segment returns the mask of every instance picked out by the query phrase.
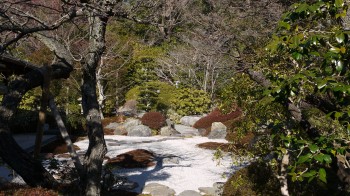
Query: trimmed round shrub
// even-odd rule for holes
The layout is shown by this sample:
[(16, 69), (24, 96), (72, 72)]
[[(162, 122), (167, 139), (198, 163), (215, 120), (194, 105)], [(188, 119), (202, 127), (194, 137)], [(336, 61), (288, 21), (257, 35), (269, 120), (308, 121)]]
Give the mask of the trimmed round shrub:
[(218, 108), (215, 108), (212, 112), (207, 115), (208, 116), (203, 117), (196, 122), (193, 126), (195, 128), (199, 129), (203, 128), (209, 131), (213, 122), (225, 122), (233, 120), (239, 117), (242, 113), (241, 109), (239, 108), (238, 108), (234, 111), (231, 112), (227, 114), (223, 114)]
[(179, 89), (175, 95), (175, 98), (171, 100), (172, 105), (172, 109), (173, 109), (179, 114), (184, 116), (187, 115), (197, 115), (205, 113), (209, 111), (211, 105), (211, 101), (207, 93), (201, 90), (194, 89), (188, 88), (182, 88), (184, 89)]
[(166, 124), (166, 120), (164, 116), (159, 112), (147, 112), (149, 113), (145, 113), (141, 119), (142, 124), (147, 126), (151, 128), (152, 129), (158, 130)]

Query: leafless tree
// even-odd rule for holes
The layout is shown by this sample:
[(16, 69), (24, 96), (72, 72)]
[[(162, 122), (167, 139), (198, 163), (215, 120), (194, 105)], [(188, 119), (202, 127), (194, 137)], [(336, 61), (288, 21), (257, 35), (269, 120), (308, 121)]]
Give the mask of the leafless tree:
[(96, 91), (96, 72), (105, 48), (105, 35), (108, 19), (121, 13), (122, 6), (119, 1), (73, 1), (59, 0), (50, 2), (40, 1), (23, 1), (10, 0), (1, 2), (0, 9), (0, 35), (2, 45), (0, 63), (4, 67), (3, 72), (9, 75), (15, 73), (21, 75), (8, 83), (8, 93), (4, 96), (0, 111), (0, 155), (25, 181), (29, 185), (33, 186), (54, 187), (57, 183), (53, 177), (35, 160), (18, 146), (14, 140), (8, 127), (8, 122), (12, 118), (23, 95), (29, 90), (42, 84), (46, 66), (33, 65), (20, 59), (19, 55), (10, 56), (6, 53), (11, 53), (18, 43), (27, 41), (26, 39), (34, 37), (44, 43), (48, 48), (54, 52), (56, 59), (50, 66), (52, 70), (50, 78), (54, 79), (61, 78), (67, 78), (72, 70), (75, 63), (73, 56), (68, 49), (72, 46), (64, 42), (54, 32), (63, 25), (74, 25), (74, 20), (79, 18), (88, 22), (88, 52), (79, 59), (82, 66), (83, 82), (81, 87), (83, 111), (87, 121), (87, 129), (89, 141), (89, 146), (85, 156), (83, 167), (79, 174), (82, 193), (88, 195), (99, 195), (103, 159), (107, 149), (105, 144)]

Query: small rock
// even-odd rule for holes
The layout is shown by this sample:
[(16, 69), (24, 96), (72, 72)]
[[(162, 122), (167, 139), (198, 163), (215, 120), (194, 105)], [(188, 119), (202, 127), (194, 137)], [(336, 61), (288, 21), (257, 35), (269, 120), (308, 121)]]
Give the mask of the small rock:
[(163, 164), (179, 164), (180, 162), (180, 158), (178, 157), (171, 157), (167, 158), (164, 158), (163, 160)]
[(153, 196), (174, 196), (176, 192), (172, 189), (164, 185), (163, 185), (156, 183), (148, 183), (144, 188), (142, 192), (142, 194), (149, 194)]
[(213, 185), (213, 187), (215, 191), (215, 196), (221, 196), (223, 194), (225, 182), (215, 182)]
[(128, 134), (126, 135), (130, 136), (143, 137), (148, 137), (152, 135), (151, 129), (148, 127), (144, 125), (136, 125), (138, 126), (130, 127), (126, 130), (128, 130)]
[(203, 196), (201, 194), (195, 191), (191, 190), (187, 190), (182, 192), (177, 196)]
[(204, 195), (215, 196), (215, 189), (212, 187), (199, 187), (198, 189), (200, 192), (206, 194)]
[(166, 123), (169, 128), (173, 128), (174, 130), (175, 126), (175, 123), (170, 119), (166, 119)]
[(177, 131), (173, 128), (166, 126), (168, 127), (162, 127), (160, 131), (160, 135), (163, 136), (172, 136), (181, 134), (181, 133)]
[(219, 122), (214, 122), (211, 127), (211, 131), (208, 136), (209, 139), (225, 139), (225, 138), (227, 134), (227, 128), (223, 123)]
[(124, 190), (129, 191), (134, 189), (138, 187), (139, 186), (138, 183), (131, 181), (125, 180), (127, 181), (123, 180), (119, 180), (119, 182), (117, 179), (117, 183), (112, 186), (111, 189), (114, 190)]

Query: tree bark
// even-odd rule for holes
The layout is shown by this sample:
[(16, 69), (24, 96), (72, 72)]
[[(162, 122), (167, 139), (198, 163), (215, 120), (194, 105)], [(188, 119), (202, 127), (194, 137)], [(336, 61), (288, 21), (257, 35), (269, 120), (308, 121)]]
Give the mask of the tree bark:
[(101, 119), (104, 119), (103, 113), (104, 103), (106, 99), (106, 96), (104, 94), (104, 88), (102, 82), (102, 69), (104, 65), (104, 61), (103, 57), (101, 57), (101, 61), (99, 66), (98, 67), (96, 75), (97, 80), (97, 84), (98, 96), (98, 101), (100, 113)]
[[(31, 155), (24, 151), (16, 142), (12, 136), (8, 126), (8, 123), (12, 118), (23, 96), (27, 91), (40, 85), (43, 83), (43, 74), (45, 68), (42, 67), (33, 69), (24, 75), (9, 83), (8, 90), (9, 91), (4, 97), (0, 109), (0, 156), (15, 172), (19, 174), (28, 185), (33, 186), (40, 186), (50, 188), (55, 186), (57, 182), (52, 176), (52, 175), (43, 168), (40, 162), (33, 159)], [(51, 78), (60, 78), (67, 77), (72, 70), (72, 67), (62, 63), (58, 63), (53, 65), (52, 66), (53, 70)], [(21, 61), (16, 61), (14, 57), (12, 64), (21, 63)]]
[(46, 69), (44, 75), (44, 79), (42, 87), (42, 91), (41, 104), (39, 112), (39, 116), (37, 128), (37, 132), (36, 136), (34, 153), (33, 154), (34, 158), (38, 159), (41, 149), (42, 137), (43, 137), (45, 121), (46, 121), (46, 114), (48, 103), (50, 91), (49, 89), (50, 85), (50, 76), (51, 68), (50, 66), (46, 66)]
[(96, 85), (96, 69), (103, 53), (105, 48), (105, 36), (106, 26), (108, 18), (100, 16), (92, 15), (95, 13), (90, 13), (89, 18), (90, 33), (89, 42), (89, 53), (86, 58), (86, 62), (83, 66), (83, 84), (81, 88), (82, 92), (82, 103), (84, 114), (86, 118), (89, 143), (88, 149), (85, 155), (84, 165), (85, 175), (82, 179), (82, 185), (85, 195), (94, 195), (92, 196), (100, 195), (101, 189), (102, 162), (107, 150), (106, 147), (99, 109), (99, 105), (97, 100)]

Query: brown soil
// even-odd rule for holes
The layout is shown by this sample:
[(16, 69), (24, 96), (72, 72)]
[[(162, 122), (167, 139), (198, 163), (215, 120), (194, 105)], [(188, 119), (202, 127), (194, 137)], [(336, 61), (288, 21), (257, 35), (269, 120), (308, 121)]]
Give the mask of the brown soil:
[(119, 155), (117, 157), (113, 158), (106, 157), (108, 160), (107, 164), (111, 166), (117, 166), (125, 168), (144, 168), (156, 165), (154, 164), (154, 158), (155, 158), (153, 153), (149, 151), (141, 149), (137, 149), (137, 150), (130, 151)]
[(215, 150), (219, 149), (226, 152), (232, 151), (232, 150), (234, 146), (232, 144), (228, 143), (224, 143), (210, 142), (205, 142), (207, 143), (202, 143), (197, 145), (198, 147), (206, 149)]
[(231, 152), (236, 150), (237, 149), (242, 149), (247, 148), (254, 138), (254, 134), (253, 133), (249, 133), (242, 138), (238, 139), (238, 137), (236, 133), (235, 133), (230, 137), (234, 137), (229, 140), (234, 142), (232, 143), (225, 143), (209, 142), (198, 144), (197, 146), (201, 148), (207, 149), (216, 150), (219, 148), (223, 151), (227, 152)]

